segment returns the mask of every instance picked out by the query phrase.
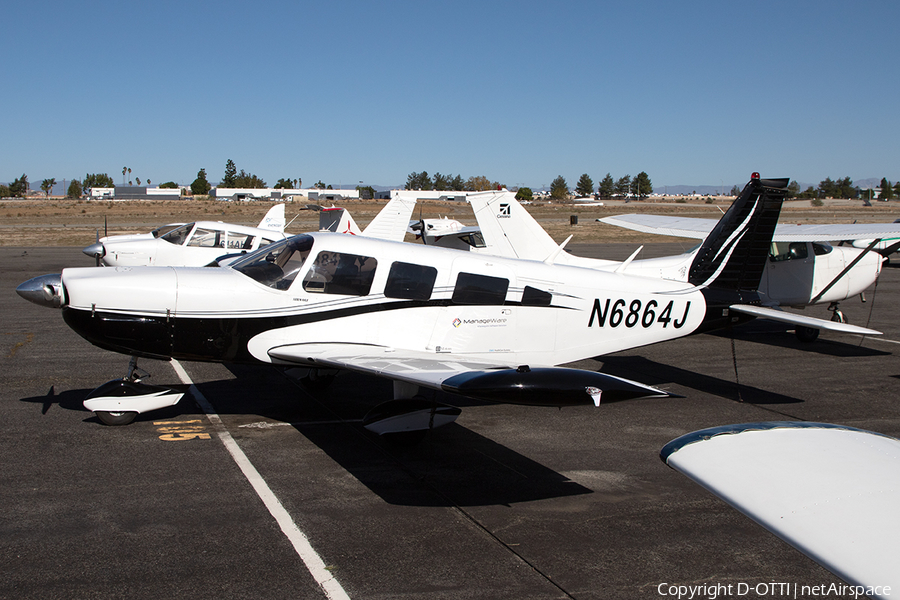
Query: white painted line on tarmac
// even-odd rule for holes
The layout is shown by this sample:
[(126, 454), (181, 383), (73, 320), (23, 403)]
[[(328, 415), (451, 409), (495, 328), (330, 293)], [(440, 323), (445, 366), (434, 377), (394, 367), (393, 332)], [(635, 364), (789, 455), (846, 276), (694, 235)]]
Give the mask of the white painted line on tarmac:
[(291, 543), (313, 577), (328, 597), (333, 600), (349, 600), (349, 596), (327, 568), (324, 562), (311, 545), (306, 535), (298, 528), (289, 514), (230, 434), (222, 421), (210, 403), (194, 384), (180, 363), (174, 358), (171, 362), (176, 373), (183, 383), (190, 386), (190, 391), (219, 435), (220, 439), (232, 457)]

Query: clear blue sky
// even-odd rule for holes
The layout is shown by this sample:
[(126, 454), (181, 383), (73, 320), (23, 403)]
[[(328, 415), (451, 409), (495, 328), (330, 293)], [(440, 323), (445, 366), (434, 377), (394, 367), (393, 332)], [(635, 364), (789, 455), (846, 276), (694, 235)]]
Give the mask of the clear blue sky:
[(302, 178), (304, 183), (402, 185), (412, 170), (487, 177), (508, 185), (547, 186), (559, 174), (573, 187), (583, 172), (598, 182), (608, 171), (614, 177), (646, 171), (655, 185), (729, 185), (746, 183), (751, 171), (815, 184), (827, 177), (900, 179), (900, 130), (897, 25), (900, 21), (900, 3), (891, 0), (854, 2), (781, 0), (777, 2), (567, 1), (348, 2), (240, 1), (71, 2), (34, 0), (5, 6), (0, 70), (5, 90), (1, 96), (0, 182), (27, 174), (34, 190), (43, 178), (80, 179), (87, 173), (107, 173), (121, 183), (123, 165), (143, 181), (190, 183), (202, 166), (214, 185), (223, 174), (226, 159), (273, 184), (281, 177)]

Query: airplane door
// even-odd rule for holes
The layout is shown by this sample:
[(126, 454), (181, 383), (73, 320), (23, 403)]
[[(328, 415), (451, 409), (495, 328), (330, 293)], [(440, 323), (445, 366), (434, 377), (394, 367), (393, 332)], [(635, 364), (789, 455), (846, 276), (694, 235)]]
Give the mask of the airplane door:
[(773, 244), (761, 282), (761, 290), (773, 300), (782, 305), (805, 304), (811, 299), (815, 272), (815, 265), (816, 259), (810, 242), (778, 242)]
[(513, 352), (516, 342), (516, 308), (513, 304), (516, 284), (513, 271), (505, 266), (496, 264), (487, 259), (475, 259), (467, 257), (457, 259), (453, 262), (449, 280), (449, 305), (439, 308), (428, 347), (438, 353), (464, 354), (479, 353), (503, 354)]

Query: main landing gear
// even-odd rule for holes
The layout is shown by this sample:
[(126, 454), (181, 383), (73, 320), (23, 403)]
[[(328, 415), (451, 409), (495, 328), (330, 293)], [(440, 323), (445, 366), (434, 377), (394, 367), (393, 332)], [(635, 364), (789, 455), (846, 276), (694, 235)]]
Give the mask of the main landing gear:
[[(810, 343), (814, 341), (818, 338), (820, 330), (817, 328), (798, 326), (795, 329), (795, 334), (799, 341), (806, 343)], [(838, 302), (831, 302), (827, 310), (832, 311), (831, 322), (848, 323), (849, 320), (844, 313), (840, 310)], [(865, 302), (865, 297), (861, 294), (862, 301)]]
[(110, 426), (120, 426), (130, 424), (138, 414), (174, 405), (181, 399), (183, 393), (170, 388), (142, 383), (142, 379), (151, 376), (146, 371), (137, 367), (137, 357), (132, 357), (129, 363), (128, 373), (125, 377), (106, 382), (88, 394), (82, 405), (92, 411), (103, 424)]

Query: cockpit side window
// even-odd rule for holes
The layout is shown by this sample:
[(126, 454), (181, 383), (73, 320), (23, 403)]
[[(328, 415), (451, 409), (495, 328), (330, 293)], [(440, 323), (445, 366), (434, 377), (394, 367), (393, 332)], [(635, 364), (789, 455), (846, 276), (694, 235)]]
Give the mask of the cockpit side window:
[(377, 262), (375, 258), (346, 253), (322, 251), (318, 255), (303, 280), (303, 287), (306, 292), (363, 296), (369, 293), (375, 273)]
[(833, 248), (831, 245), (819, 243), (812, 243), (815, 256), (816, 255), (824, 255), (832, 252)]
[(188, 243), (188, 247), (195, 247), (218, 248), (224, 247), (224, 232), (216, 230), (212, 230), (198, 227), (194, 232)]
[(771, 246), (769, 257), (770, 261), (776, 262), (799, 259), (804, 259), (808, 257), (808, 251), (806, 242), (773, 242)]
[(260, 283), (277, 290), (287, 290), (303, 267), (313, 245), (313, 238), (306, 235), (298, 235), (267, 246), (238, 260), (231, 266), (236, 270)]
[(194, 226), (194, 223), (188, 223), (172, 230), (162, 235), (161, 239), (178, 246), (183, 245), (187, 237)]

